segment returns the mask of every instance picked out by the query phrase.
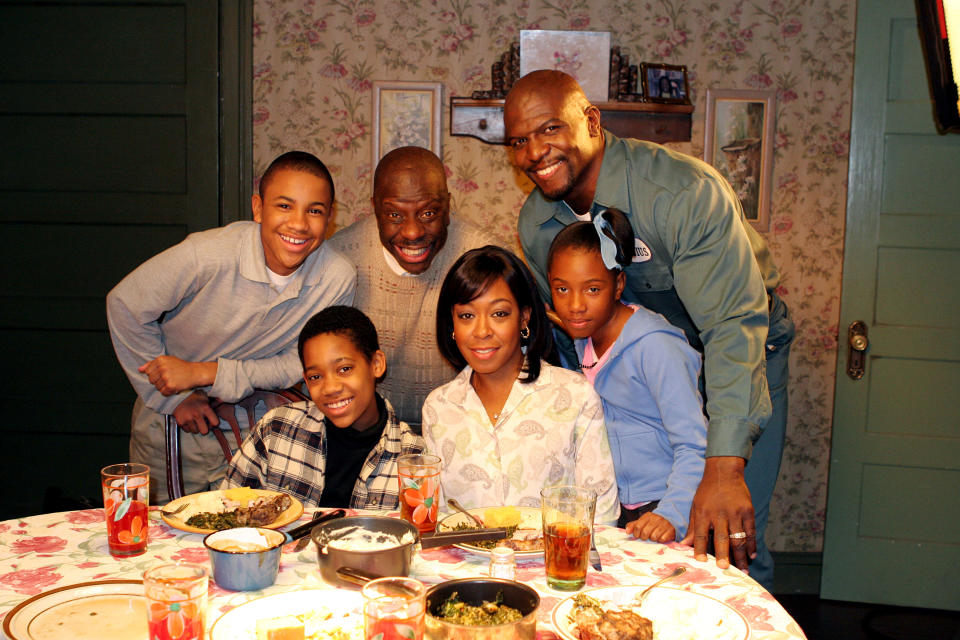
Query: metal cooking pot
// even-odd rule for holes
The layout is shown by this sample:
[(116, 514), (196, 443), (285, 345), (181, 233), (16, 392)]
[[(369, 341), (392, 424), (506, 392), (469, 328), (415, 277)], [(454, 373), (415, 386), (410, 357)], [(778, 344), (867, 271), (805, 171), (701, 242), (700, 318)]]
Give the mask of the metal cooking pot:
[[(405, 520), (380, 516), (350, 516), (338, 520), (325, 522), (313, 528), (311, 536), (318, 549), (318, 564), (321, 576), (327, 583), (339, 587), (357, 588), (355, 584), (341, 578), (337, 574), (337, 570), (343, 566), (382, 576), (407, 576), (419, 537), (418, 529)], [(329, 542), (344, 534), (346, 529), (357, 527), (370, 531), (393, 535), (402, 540), (407, 533), (410, 541), (391, 547), (368, 550), (349, 550), (329, 546)]]
[[(335, 586), (356, 588), (356, 581), (347, 579), (337, 573), (340, 568), (348, 568), (358, 573), (381, 577), (409, 575), (410, 566), (414, 553), (420, 548), (429, 548), (479, 540), (507, 538), (507, 531), (504, 527), (420, 534), (417, 527), (402, 519), (379, 516), (350, 516), (334, 522), (328, 522), (314, 527), (311, 535), (318, 548), (318, 564), (322, 578), (328, 583)], [(330, 542), (342, 536), (350, 528), (360, 528), (371, 532), (388, 534), (400, 539), (413, 540), (396, 546), (367, 550), (347, 550), (330, 546)]]
[[(492, 578), (466, 578), (447, 581), (433, 586), (426, 593), (425, 637), (429, 640), (533, 640), (536, 636), (536, 621), (540, 598), (536, 591), (527, 585), (514, 581)], [(444, 621), (434, 615), (453, 592), (457, 592), (459, 599), (470, 604), (479, 604), (483, 601), (495, 601), (498, 593), (502, 593), (502, 604), (518, 609), (524, 616), (519, 620), (505, 625), (487, 626), (460, 625)]]
[[(235, 591), (259, 590), (274, 584), (278, 573), (282, 546), (290, 542), (308, 536), (313, 527), (346, 515), (345, 509), (338, 509), (324, 513), (317, 512), (313, 520), (287, 532), (283, 532), (261, 527), (250, 527), (227, 529), (211, 533), (204, 538), (203, 542), (208, 551), (214, 580), (221, 587)], [(223, 543), (240, 537), (249, 536), (251, 532), (259, 531), (262, 539), (269, 542), (269, 546), (249, 551), (224, 550)]]

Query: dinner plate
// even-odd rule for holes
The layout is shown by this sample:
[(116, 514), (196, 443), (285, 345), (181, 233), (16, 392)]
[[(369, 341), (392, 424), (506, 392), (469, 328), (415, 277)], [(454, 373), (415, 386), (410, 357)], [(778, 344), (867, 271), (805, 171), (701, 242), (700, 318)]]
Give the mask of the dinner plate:
[(47, 591), (21, 602), (6, 615), (3, 622), (3, 631), (9, 640), (49, 640), (69, 637), (73, 640), (147, 640), (148, 635), (145, 597), (143, 583), (138, 580), (103, 580), (70, 585)]
[[(166, 516), (161, 512), (161, 518), (168, 525), (180, 530), (192, 533), (211, 533), (216, 530), (194, 527), (186, 524), (186, 520), (197, 512), (211, 511), (211, 507), (198, 507), (199, 503), (208, 502), (216, 503), (215, 499), (223, 495), (223, 491), (217, 490), (187, 495), (172, 501), (163, 507), (164, 510), (174, 510), (184, 503), (189, 505), (185, 510), (171, 517)], [(295, 521), (302, 515), (304, 508), (303, 503), (291, 495), (291, 504), (285, 511), (281, 512), (275, 521), (264, 526), (267, 528), (277, 529)], [(259, 496), (276, 496), (279, 492), (257, 489), (252, 490)]]
[[(666, 586), (662, 586), (651, 590), (645, 598), (642, 607), (636, 611), (653, 622), (654, 638), (658, 640), (747, 640), (751, 635), (749, 626), (744, 616), (724, 602), (702, 594)], [(598, 600), (605, 606), (630, 605), (648, 585), (600, 587), (580, 592)], [(552, 620), (555, 629), (566, 640), (579, 640), (577, 628), (568, 618), (573, 608), (574, 595), (563, 600), (553, 609)]]
[[(534, 507), (515, 507), (520, 513), (520, 527), (540, 530), (542, 526), (541, 509)], [(438, 522), (438, 531), (444, 531), (451, 530), (461, 524), (467, 524), (476, 528), (476, 523), (462, 513), (457, 512), (447, 516)], [(483, 555), (489, 556), (491, 550), (469, 543), (460, 543), (452, 546), (468, 551)], [(515, 558), (528, 558), (542, 556), (544, 552), (540, 550), (516, 551)], [(466, 510), (482, 520), (487, 507), (483, 507)]]
[(227, 612), (216, 621), (211, 629), (210, 640), (256, 640), (256, 621), (325, 610), (331, 613), (331, 618), (322, 623), (318, 631), (307, 636), (311, 640), (323, 640), (339, 636), (328, 633), (335, 630), (348, 632), (350, 640), (362, 640), (363, 633), (362, 595), (357, 591), (322, 589), (303, 589), (254, 599)]

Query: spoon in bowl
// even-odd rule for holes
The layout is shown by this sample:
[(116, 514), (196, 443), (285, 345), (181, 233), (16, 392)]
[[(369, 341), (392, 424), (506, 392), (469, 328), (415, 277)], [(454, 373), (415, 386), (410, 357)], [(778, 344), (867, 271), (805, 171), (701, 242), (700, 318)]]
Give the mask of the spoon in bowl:
[(467, 510), (454, 498), (448, 498), (447, 503), (450, 507), (468, 517), (480, 527), (483, 528), (486, 526), (482, 520)]

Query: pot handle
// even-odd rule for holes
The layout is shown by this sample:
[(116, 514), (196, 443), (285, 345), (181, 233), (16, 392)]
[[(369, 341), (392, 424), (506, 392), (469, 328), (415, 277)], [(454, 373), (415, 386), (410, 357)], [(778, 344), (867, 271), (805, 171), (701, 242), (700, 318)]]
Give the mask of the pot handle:
[(343, 566), (336, 570), (338, 577), (352, 584), (362, 586), (371, 581), (385, 576), (383, 576), (350, 567)]
[[(364, 571), (350, 567), (339, 567), (336, 572), (339, 578), (354, 585), (363, 586), (373, 580), (385, 577), (381, 575)], [(406, 596), (418, 596), (418, 592), (400, 583), (391, 583), (389, 586), (399, 594)]]
[(343, 509), (338, 509), (321, 514), (316, 513), (314, 519), (285, 533), (289, 538), (288, 542), (301, 538), (310, 534), (315, 526), (319, 524), (327, 521), (344, 517), (347, 512)]
[(507, 529), (503, 527), (449, 531), (421, 534), (420, 539), (420, 546), (424, 549), (463, 543), (492, 540), (501, 540), (509, 537)]

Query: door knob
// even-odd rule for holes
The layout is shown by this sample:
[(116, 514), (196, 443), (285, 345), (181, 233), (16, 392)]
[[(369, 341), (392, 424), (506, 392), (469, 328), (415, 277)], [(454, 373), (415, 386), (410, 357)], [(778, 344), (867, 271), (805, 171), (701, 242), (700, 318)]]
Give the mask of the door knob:
[(860, 334), (856, 334), (851, 338), (850, 343), (851, 348), (856, 351), (864, 351), (868, 345), (868, 340), (865, 335)]
[(855, 321), (848, 327), (848, 356), (847, 373), (850, 378), (854, 380), (859, 380), (864, 376), (865, 370), (865, 352), (869, 345), (869, 341), (867, 335), (867, 325), (862, 321)]

